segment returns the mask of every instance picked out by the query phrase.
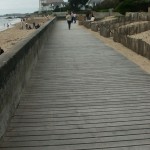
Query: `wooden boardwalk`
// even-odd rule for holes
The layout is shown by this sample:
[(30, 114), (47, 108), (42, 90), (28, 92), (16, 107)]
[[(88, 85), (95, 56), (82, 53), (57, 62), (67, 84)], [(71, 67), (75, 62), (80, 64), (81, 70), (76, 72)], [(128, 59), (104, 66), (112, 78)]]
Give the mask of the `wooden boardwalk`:
[(55, 28), (50, 36), (48, 41), (43, 49), (36, 67), (33, 73), (29, 84), (21, 99), (20, 104), (9, 126), (3, 142), (0, 146), (0, 150), (150, 150), (150, 76), (144, 72), (136, 65), (109, 47), (108, 47), (88, 32), (79, 26), (73, 24), (72, 29), (68, 31), (66, 22), (62, 21), (58, 21)]

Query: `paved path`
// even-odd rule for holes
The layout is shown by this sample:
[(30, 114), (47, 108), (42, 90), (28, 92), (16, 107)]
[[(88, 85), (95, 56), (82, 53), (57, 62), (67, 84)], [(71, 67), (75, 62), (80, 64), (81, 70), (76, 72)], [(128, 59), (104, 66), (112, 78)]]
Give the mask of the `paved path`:
[(150, 150), (150, 76), (141, 70), (140, 68), (112, 49), (108, 47), (84, 29), (77, 25), (73, 25), (73, 29), (69, 31), (65, 22), (61, 21), (56, 24), (54, 31), (50, 36), (49, 39), (42, 52), (35, 70), (32, 75), (30, 82), (27, 89), (21, 99), (21, 102), (14, 117), (11, 122), (4, 139), (5, 140), (0, 147), (0, 150)]

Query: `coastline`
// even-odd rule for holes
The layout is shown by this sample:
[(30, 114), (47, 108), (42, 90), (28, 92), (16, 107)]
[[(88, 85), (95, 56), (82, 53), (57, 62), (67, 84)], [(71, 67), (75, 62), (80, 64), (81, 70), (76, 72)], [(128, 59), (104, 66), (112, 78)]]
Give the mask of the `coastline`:
[(34, 32), (36, 29), (34, 28), (30, 29), (26, 29), (25, 25), (26, 23), (31, 24), (34, 22), (37, 24), (41, 24), (39, 25), (41, 26), (46, 22), (52, 18), (50, 16), (49, 18), (43, 17), (34, 17), (29, 19), (24, 22), (20, 22), (15, 24), (11, 27), (7, 28), (6, 30), (0, 31), (0, 46), (4, 51), (4, 53), (10, 50), (19, 42), (30, 36), (30, 34)]
[(0, 17), (0, 32), (8, 29), (8, 26), (10, 28), (14, 27), (15, 24), (21, 22), (21, 18), (15, 18), (9, 19), (5, 17)]
[(20, 23), (16, 23), (18, 24), (15, 24), (15, 26), (11, 28), (9, 28), (0, 32), (0, 46), (4, 51), (4, 53), (9, 50), (17, 43), (28, 36), (29, 36), (30, 33), (34, 32), (34, 30), (22, 30), (17, 27), (21, 24)]

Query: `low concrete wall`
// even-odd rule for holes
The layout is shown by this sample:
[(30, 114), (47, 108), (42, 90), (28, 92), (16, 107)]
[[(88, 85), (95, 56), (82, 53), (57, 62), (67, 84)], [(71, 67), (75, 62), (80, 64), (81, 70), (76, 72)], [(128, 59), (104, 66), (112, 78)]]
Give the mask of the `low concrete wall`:
[(3, 134), (4, 134), (10, 119), (19, 103), (19, 100), (22, 92), (30, 76), (31, 72), (35, 65), (37, 61), (39, 52), (42, 47), (43, 44), (47, 39), (54, 24), (56, 20), (57, 19), (53, 19), (40, 28), (29, 37), (29, 38), (22, 42), (14, 48), (9, 52), (5, 53), (4, 54), (0, 56), (0, 138), (2, 138)]
[(52, 15), (57, 17), (57, 19), (62, 20), (66, 19), (66, 16), (67, 12), (53, 12)]
[(93, 16), (94, 15), (96, 19), (102, 19), (109, 16), (121, 16), (121, 14), (117, 12), (93, 12)]
[(60, 16), (66, 16), (67, 12), (53, 12), (52, 15), (55, 15), (59, 17)]

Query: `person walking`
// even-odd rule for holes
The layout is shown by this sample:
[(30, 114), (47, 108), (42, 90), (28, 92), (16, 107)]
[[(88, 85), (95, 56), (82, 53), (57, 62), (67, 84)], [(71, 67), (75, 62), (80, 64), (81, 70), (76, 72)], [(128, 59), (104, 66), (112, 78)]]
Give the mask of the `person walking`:
[(75, 24), (76, 22), (76, 16), (77, 16), (75, 12), (74, 11), (73, 18)]
[(70, 30), (71, 29), (71, 25), (72, 19), (71, 13), (69, 13), (66, 15), (66, 19), (68, 24), (68, 29)]

